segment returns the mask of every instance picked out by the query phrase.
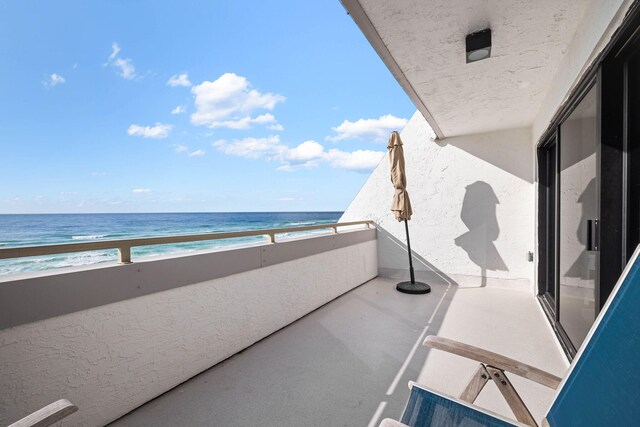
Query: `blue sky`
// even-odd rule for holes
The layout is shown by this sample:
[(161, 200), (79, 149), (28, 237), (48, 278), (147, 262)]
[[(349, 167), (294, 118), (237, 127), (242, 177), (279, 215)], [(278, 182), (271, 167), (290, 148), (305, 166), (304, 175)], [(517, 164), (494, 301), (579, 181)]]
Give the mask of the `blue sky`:
[(344, 210), (385, 151), (388, 131), (402, 128), (414, 111), (413, 105), (337, 0), (312, 2), (302, 1), (78, 1), (44, 2), (12, 0), (0, 2), (0, 55), (3, 59), (0, 92), (0, 213), (99, 212), (279, 211)]

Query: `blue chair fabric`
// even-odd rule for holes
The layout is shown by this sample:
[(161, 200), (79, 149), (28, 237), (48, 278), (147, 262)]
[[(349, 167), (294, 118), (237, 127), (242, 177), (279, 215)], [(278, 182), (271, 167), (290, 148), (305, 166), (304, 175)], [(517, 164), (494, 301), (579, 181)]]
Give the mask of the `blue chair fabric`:
[[(640, 245), (633, 256), (575, 358), (545, 418), (551, 427), (640, 426)], [(467, 427), (519, 425), (497, 415), (493, 415), (454, 398), (447, 397), (414, 385), (401, 421), (412, 427), (440, 426)]]
[(640, 260), (638, 248), (630, 263), (606, 304), (575, 359), (546, 418), (551, 426), (640, 426)]
[(401, 422), (411, 427), (443, 426), (460, 427), (502, 427), (519, 425), (480, 410), (456, 399), (443, 396), (414, 384), (402, 417)]

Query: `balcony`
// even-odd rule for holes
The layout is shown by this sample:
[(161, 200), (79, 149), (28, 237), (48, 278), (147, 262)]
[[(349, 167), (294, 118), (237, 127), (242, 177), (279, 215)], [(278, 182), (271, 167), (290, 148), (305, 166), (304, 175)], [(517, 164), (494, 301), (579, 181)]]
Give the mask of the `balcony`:
[[(436, 334), (483, 346), (517, 358), (562, 376), (567, 364), (534, 298), (524, 292), (490, 288), (465, 287), (442, 278), (442, 283), (432, 283), (433, 293), (422, 296), (412, 296), (395, 292), (396, 280), (378, 277), (349, 292), (229, 359), (179, 386), (115, 422), (113, 426), (166, 425), (220, 425), (231, 426), (264, 425), (280, 426), (323, 425), (375, 426), (384, 417), (399, 418), (409, 393), (407, 382), (414, 379), (453, 395), (459, 394), (476, 368), (477, 363), (419, 346), (426, 335)], [(541, 419), (552, 399), (554, 391), (524, 380), (515, 384), (537, 419)], [(496, 389), (487, 387), (477, 403), (508, 416), (513, 416)]]
[[(458, 394), (475, 368), (475, 363), (419, 346), (426, 335), (440, 335), (494, 350), (562, 376), (568, 365), (534, 296), (526, 291), (457, 282), (440, 271), (418, 272), (433, 285), (431, 295), (411, 296), (395, 292), (396, 279), (378, 277), (379, 239), (386, 234), (360, 225), (332, 229), (340, 232), (295, 239), (226, 250), (34, 274), (1, 280), (0, 370), (7, 373), (0, 380), (0, 424), (7, 424), (59, 398), (68, 398), (81, 409), (66, 420), (64, 425), (103, 425), (115, 420), (114, 425), (376, 425), (379, 418), (399, 416), (408, 395), (407, 382), (414, 379), (450, 394)], [(512, 379), (539, 421), (554, 393), (535, 384)], [(477, 403), (497, 412), (511, 415), (496, 391), (487, 387)]]

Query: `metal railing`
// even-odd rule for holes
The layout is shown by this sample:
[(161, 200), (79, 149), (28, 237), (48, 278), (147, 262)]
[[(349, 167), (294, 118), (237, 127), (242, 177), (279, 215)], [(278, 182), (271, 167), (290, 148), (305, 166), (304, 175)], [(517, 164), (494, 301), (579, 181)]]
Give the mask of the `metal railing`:
[(276, 243), (276, 234), (299, 232), (322, 229), (332, 229), (334, 233), (338, 233), (338, 228), (360, 225), (365, 225), (368, 229), (373, 222), (371, 220), (338, 223), (320, 224), (300, 227), (268, 229), (215, 233), (140, 238), (74, 243), (4, 248), (0, 249), (0, 259), (19, 258), (100, 250), (117, 249), (119, 253), (119, 262), (124, 264), (131, 263), (131, 248), (133, 247), (206, 241), (257, 236), (268, 236), (270, 243)]

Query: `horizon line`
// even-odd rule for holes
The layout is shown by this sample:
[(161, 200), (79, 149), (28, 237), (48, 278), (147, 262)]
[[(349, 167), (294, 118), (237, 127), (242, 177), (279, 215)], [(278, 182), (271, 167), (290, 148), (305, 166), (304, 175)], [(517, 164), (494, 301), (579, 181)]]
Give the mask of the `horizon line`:
[(20, 213), (0, 213), (0, 215), (104, 215), (135, 214), (236, 214), (259, 213), (344, 213), (346, 210), (309, 210), (307, 211), (177, 211), (155, 212), (42, 212)]

